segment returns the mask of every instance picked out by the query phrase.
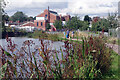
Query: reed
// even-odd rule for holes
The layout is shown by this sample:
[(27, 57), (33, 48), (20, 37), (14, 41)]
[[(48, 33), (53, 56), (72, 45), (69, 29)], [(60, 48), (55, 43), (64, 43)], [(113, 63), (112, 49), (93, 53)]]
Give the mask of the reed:
[[(8, 44), (7, 49), (5, 49), (2, 47), (0, 47), (0, 51), (2, 55), (2, 74), (0, 75), (2, 79), (5, 78), (28, 78), (33, 79), (31, 78), (44, 79), (52, 78), (56, 79), (75, 78), (85, 78), (93, 80), (96, 79), (102, 79), (104, 74), (108, 72), (110, 68), (111, 62), (111, 50), (106, 47), (103, 39), (98, 37), (92, 37), (92, 36), (88, 38), (82, 38), (82, 42), (76, 42), (65, 40), (64, 45), (65, 50), (61, 49), (59, 50), (61, 51), (54, 50), (50, 50), (49, 46), (49, 42), (50, 41), (46, 42), (42, 39), (40, 39), (40, 47), (36, 47), (34, 50), (30, 50), (32, 45), (35, 45), (33, 41), (32, 40), (28, 40), (24, 42), (22, 47), (19, 49), (16, 48), (17, 45), (8, 37), (6, 39)], [(57, 55), (61, 54), (61, 58)]]

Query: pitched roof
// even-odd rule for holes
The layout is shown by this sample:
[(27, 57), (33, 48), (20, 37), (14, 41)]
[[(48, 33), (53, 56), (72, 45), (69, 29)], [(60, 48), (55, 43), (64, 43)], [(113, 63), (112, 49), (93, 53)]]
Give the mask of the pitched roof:
[(23, 24), (22, 23), (21, 27), (24, 26), (34, 26), (34, 23), (32, 22), (27, 22)]
[(54, 14), (57, 15), (57, 12), (49, 10), (49, 12)]

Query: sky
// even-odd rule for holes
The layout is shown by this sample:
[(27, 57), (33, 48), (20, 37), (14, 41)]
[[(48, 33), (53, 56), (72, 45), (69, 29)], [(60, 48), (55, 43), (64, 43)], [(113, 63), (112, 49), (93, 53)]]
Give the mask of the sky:
[(45, 8), (46, 10), (49, 5), (51, 11), (52, 10), (59, 12), (58, 13), (63, 15), (67, 14), (74, 15), (72, 16), (76, 15), (80, 16), (80, 17), (85, 15), (94, 16), (106, 17), (108, 14), (109, 13), (113, 13), (117, 11), (118, 11), (118, 4), (119, 0), (5, 0), (7, 3), (7, 5), (5, 9), (6, 13), (10, 16), (14, 14), (15, 12), (20, 11), (24, 12), (25, 14), (29, 16), (33, 16), (33, 17), (38, 15), (39, 14), (44, 11)]

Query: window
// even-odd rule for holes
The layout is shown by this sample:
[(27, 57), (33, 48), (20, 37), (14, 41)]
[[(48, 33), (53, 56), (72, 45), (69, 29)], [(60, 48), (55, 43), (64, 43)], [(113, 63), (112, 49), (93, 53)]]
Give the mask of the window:
[(43, 25), (42, 21), (41, 23), (41, 27)]
[(45, 18), (47, 18), (47, 14), (46, 13)]
[(37, 21), (37, 26), (39, 26), (39, 23)]
[(47, 13), (45, 16), (45, 20), (47, 20)]

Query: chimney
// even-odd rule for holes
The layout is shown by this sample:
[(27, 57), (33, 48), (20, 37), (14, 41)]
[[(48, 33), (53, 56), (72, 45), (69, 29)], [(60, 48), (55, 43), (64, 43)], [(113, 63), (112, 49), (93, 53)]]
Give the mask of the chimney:
[(49, 6), (48, 7), (48, 23), (50, 23), (50, 17)]
[(49, 5), (48, 7), (48, 12), (49, 10)]

